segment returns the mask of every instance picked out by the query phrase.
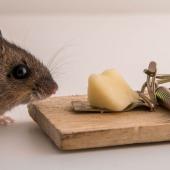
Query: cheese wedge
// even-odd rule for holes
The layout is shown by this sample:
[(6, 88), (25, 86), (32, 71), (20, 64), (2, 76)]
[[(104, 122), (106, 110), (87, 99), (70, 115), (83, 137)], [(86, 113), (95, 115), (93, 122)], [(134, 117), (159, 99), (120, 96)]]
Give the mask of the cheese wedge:
[(138, 96), (137, 92), (133, 91), (126, 81), (123, 78), (115, 69), (109, 69), (111, 70), (107, 70), (100, 74), (93, 74), (89, 77), (88, 82), (88, 100), (91, 106), (99, 107), (100, 108), (105, 108), (114, 111), (121, 111), (123, 110), (130, 104), (137, 101), (139, 98), (139, 94)]

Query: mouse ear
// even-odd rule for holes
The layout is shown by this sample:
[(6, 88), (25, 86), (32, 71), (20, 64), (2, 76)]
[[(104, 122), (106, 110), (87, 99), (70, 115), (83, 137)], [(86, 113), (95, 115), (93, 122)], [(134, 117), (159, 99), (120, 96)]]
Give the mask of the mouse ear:
[(3, 43), (3, 39), (2, 34), (0, 29), (0, 57), (3, 53), (4, 55), (5, 49)]
[(0, 29), (0, 39), (4, 38), (2, 37), (2, 33)]

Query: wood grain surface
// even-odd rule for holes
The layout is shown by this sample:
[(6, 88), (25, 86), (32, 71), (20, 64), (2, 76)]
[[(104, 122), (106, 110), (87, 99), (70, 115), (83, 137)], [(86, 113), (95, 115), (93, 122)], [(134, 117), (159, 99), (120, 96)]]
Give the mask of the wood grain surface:
[(157, 142), (164, 141), (170, 141), (170, 111), (158, 108), (156, 112), (150, 112), (146, 110), (135, 110), (130, 112), (114, 113), (78, 113), (74, 112), (71, 103), (73, 101), (87, 101), (86, 96), (67, 96), (63, 97), (56, 97), (50, 98), (46, 100), (33, 103), (28, 106), (29, 113), (31, 117), (35, 120), (42, 129), (61, 150), (67, 150), (82, 149), (112, 146), (139, 143)]

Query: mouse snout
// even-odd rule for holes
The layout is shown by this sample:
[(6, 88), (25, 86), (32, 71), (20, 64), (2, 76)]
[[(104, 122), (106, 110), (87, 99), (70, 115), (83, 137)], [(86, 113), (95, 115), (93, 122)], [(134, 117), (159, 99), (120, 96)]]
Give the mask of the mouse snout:
[(58, 89), (58, 84), (53, 80), (47, 80), (49, 81), (45, 83), (47, 84), (43, 84), (46, 85), (46, 89), (47, 89), (46, 93), (50, 95), (55, 94)]
[(51, 85), (51, 94), (55, 94), (58, 89), (58, 85), (54, 80)]
[(55, 94), (58, 89), (58, 84), (51, 78), (42, 78), (40, 79), (35, 83), (32, 91), (33, 91), (34, 96), (38, 99), (43, 99), (52, 95), (53, 94)]

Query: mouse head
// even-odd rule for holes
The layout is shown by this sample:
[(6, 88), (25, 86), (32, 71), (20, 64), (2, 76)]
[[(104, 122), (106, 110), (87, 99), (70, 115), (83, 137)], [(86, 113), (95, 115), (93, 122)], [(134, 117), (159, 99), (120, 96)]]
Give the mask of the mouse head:
[(51, 74), (47, 67), (41, 62), (37, 59), (31, 54), (25, 50), (19, 47), (14, 44), (9, 42), (3, 38), (1, 32), (0, 33), (0, 89), (2, 85), (3, 87), (2, 96), (7, 96), (12, 100), (16, 100), (18, 104), (23, 103), (27, 103), (32, 101), (46, 98), (55, 93), (58, 87)]

